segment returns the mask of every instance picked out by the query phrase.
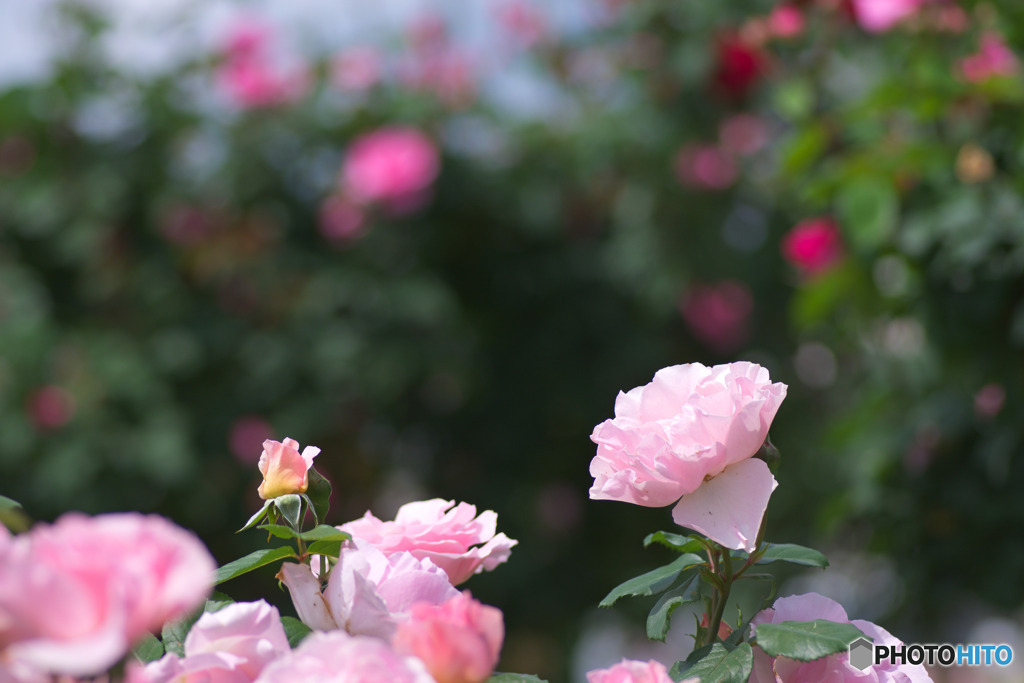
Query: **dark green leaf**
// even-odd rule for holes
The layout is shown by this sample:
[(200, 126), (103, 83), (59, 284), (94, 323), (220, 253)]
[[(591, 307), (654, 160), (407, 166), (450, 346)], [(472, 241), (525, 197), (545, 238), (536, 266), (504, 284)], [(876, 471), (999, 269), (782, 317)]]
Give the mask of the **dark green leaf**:
[(349, 534), (329, 525), (320, 525), (311, 530), (299, 533), (287, 526), (271, 524), (264, 524), (257, 528), (268, 531), (272, 535), (285, 539), (298, 538), (308, 542), (313, 541), (330, 541), (341, 542), (352, 538)]
[(197, 611), (182, 618), (171, 621), (164, 624), (161, 635), (165, 652), (169, 654), (174, 654), (180, 657), (184, 657), (184, 643), (189, 631), (193, 625), (198, 619), (202, 612)]
[(866, 636), (852, 624), (845, 624), (819, 619), (806, 622), (786, 621), (775, 624), (761, 624), (756, 627), (755, 636), (757, 645), (770, 656), (782, 656), (804, 662), (810, 661), (846, 650), (849, 644), (858, 638)]
[(485, 683), (546, 683), (548, 682), (533, 675), (514, 673), (494, 673)]
[(310, 506), (313, 512), (316, 523), (319, 524), (325, 521), (329, 508), (329, 502), (332, 489), (330, 482), (318, 472), (315, 468), (310, 468), (308, 475), (308, 487), (305, 495)]
[(700, 556), (690, 553), (685, 553), (669, 564), (628, 580), (616, 587), (600, 602), (600, 606), (607, 607), (615, 603), (619, 598), (630, 595), (649, 596), (666, 590), (675, 582), (681, 572), (689, 567), (704, 562)]
[(151, 634), (147, 633), (143, 637), (132, 649), (132, 653), (137, 659), (143, 663), (147, 663), (155, 661), (161, 658), (165, 652), (161, 641)]
[(229, 563), (218, 569), (216, 575), (215, 585), (219, 584), (258, 568), (288, 557), (297, 557), (293, 549), (287, 546), (274, 548), (257, 550), (244, 557)]
[(686, 660), (673, 665), (669, 673), (674, 682), (694, 677), (698, 677), (702, 683), (746, 683), (751, 673), (753, 656), (750, 644), (742, 643), (730, 652), (720, 641), (693, 652)]
[(312, 629), (295, 617), (286, 616), (281, 618), (281, 621), (290, 646), (294, 649), (304, 638), (312, 632)]
[(242, 528), (238, 530), (239, 532), (250, 528), (258, 523), (267, 514), (268, 510), (273, 503), (273, 499), (264, 502), (262, 508), (253, 515)]
[(783, 561), (803, 566), (825, 568), (829, 565), (827, 558), (817, 550), (793, 544), (769, 544), (763, 556), (759, 559), (758, 564), (763, 564), (778, 561)]
[(294, 528), (300, 528), (302, 505), (302, 497), (295, 494), (288, 494), (273, 499), (275, 508), (279, 511), (283, 518)]
[(648, 638), (653, 640), (664, 641), (670, 627), (671, 616), (675, 609), (681, 605), (696, 601), (700, 598), (700, 579), (695, 575), (683, 584), (664, 593), (655, 604), (648, 616), (646, 625)]
[(316, 541), (308, 546), (307, 551), (311, 554), (323, 555), (336, 558), (340, 555), (341, 541)]
[(700, 553), (704, 548), (704, 544), (697, 540), (691, 536), (685, 536), (669, 532), (659, 531), (647, 536), (644, 540), (644, 547), (648, 547), (654, 543), (658, 543), (676, 551), (683, 553)]

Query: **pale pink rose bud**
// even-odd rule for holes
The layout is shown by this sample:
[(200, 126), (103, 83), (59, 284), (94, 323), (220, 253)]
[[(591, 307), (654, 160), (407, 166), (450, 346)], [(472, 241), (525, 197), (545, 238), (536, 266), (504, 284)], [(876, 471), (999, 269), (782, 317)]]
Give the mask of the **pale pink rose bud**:
[(832, 269), (843, 258), (843, 249), (840, 228), (831, 218), (819, 217), (805, 220), (796, 225), (783, 239), (781, 247), (783, 255), (790, 263), (807, 275), (816, 275)]
[(781, 383), (771, 383), (767, 369), (747, 361), (709, 367), (696, 363), (659, 369), (651, 383), (617, 395), (614, 417), (597, 426), (590, 438), (599, 446), (589, 469), (595, 480), (590, 492), (591, 499), (620, 501), (657, 508), (676, 503), (672, 518), (679, 524), (699, 531), (728, 548), (752, 550), (769, 498), (777, 483), (763, 460), (750, 459), (760, 449), (788, 387)]
[[(846, 651), (808, 662), (801, 662), (782, 657), (772, 658), (755, 645), (753, 669), (749, 679), (750, 683), (804, 683), (808, 681), (827, 681), (837, 683), (851, 683), (868, 680), (880, 683), (931, 683), (931, 677), (922, 665), (900, 664), (895, 666), (888, 660), (862, 671), (852, 666)], [(862, 620), (850, 620), (842, 606), (827, 597), (814, 593), (778, 598), (773, 606), (757, 614), (751, 621), (751, 632), (755, 633), (759, 624), (822, 619), (839, 623), (852, 623), (877, 645), (896, 646), (902, 643), (878, 625)]]
[(420, 131), (410, 128), (393, 127), (380, 129), (355, 140), (350, 147), (342, 171), (342, 187), (347, 195), (360, 202), (404, 203), (420, 195), (430, 188), (439, 171), (439, 160), (436, 148), (431, 140)]
[(308, 487), (308, 470), (312, 467), (314, 458), (320, 453), (320, 449), (309, 445), (300, 454), (298, 450), (299, 443), (287, 437), (282, 443), (269, 439), (263, 442), (263, 452), (259, 459), (258, 468), (264, 478), (258, 489), (259, 496), (266, 500), (285, 495), (304, 493)]
[(343, 631), (333, 631), (329, 633), (315, 633), (306, 638), (293, 652), (276, 660), (264, 669), (257, 681), (261, 683), (296, 683), (300, 681), (315, 681), (319, 683), (435, 683), (421, 662), (414, 658), (401, 656), (392, 650), (386, 642), (373, 638), (361, 636), (351, 636)]
[(400, 622), (392, 639), (393, 648), (400, 654), (418, 657), (438, 683), (482, 683), (489, 678), (498, 662), (504, 637), (504, 624), (501, 610), (479, 603), (467, 593), (462, 593), (440, 605), (416, 603), (409, 611), (407, 620)]
[(99, 674), (115, 663), (147, 632), (157, 632), (166, 621), (181, 616), (201, 604), (211, 589), (216, 565), (207, 550), (195, 536), (160, 517), (126, 513), (88, 518), (78, 514), (65, 515), (52, 525), (38, 525), (29, 533), (10, 539), (0, 559), (0, 656), (48, 673), (87, 676)]
[(381, 521), (368, 511), (363, 518), (341, 525), (340, 529), (375, 546), (387, 555), (398, 552), (408, 552), (417, 558), (428, 559), (446, 572), (453, 585), (458, 585), (474, 574), (489, 571), (507, 560), (517, 541), (509, 538), (503, 533), (496, 533), (497, 513), (488, 510), (477, 516), (474, 505), (440, 499), (404, 504), (398, 511), (394, 521)]
[[(587, 672), (587, 683), (672, 683), (665, 666), (659, 662), (652, 660), (647, 662), (624, 659), (621, 662), (609, 668)], [(697, 678), (686, 679), (683, 683), (697, 683)]]
[(269, 663), (290, 652), (290, 647), (277, 609), (261, 600), (256, 602), (233, 603), (216, 612), (203, 614), (189, 631), (184, 645), (185, 655), (183, 659), (171, 654), (146, 666), (145, 674), (149, 683), (172, 683), (194, 681), (213, 681), (219, 683), (251, 683)]

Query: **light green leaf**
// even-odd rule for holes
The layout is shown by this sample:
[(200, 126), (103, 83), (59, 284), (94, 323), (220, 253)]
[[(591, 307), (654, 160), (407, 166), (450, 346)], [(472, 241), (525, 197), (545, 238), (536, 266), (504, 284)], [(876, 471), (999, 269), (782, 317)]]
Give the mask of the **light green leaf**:
[(761, 624), (756, 627), (755, 634), (757, 645), (769, 655), (774, 657), (781, 656), (805, 662), (810, 661), (846, 650), (850, 643), (858, 638), (865, 637), (861, 631), (851, 624), (845, 624), (819, 619), (811, 622), (786, 621), (775, 624)]
[(132, 649), (132, 654), (141, 662), (145, 664), (160, 659), (165, 653), (164, 648), (160, 640), (151, 634), (147, 633), (143, 637)]
[(219, 584), (258, 568), (286, 558), (298, 557), (292, 548), (285, 546), (258, 550), (244, 557), (229, 563), (219, 568), (216, 574), (215, 585)]
[(294, 528), (300, 528), (302, 508), (302, 497), (295, 494), (287, 494), (273, 499), (275, 507), (289, 524)]
[(699, 576), (695, 575), (684, 584), (664, 593), (655, 604), (648, 616), (646, 624), (647, 634), (650, 639), (664, 642), (670, 627), (671, 616), (675, 609), (681, 605), (700, 600), (700, 583)]
[(243, 531), (257, 524), (267, 514), (268, 510), (273, 503), (273, 499), (265, 501), (261, 509), (255, 513), (239, 531)]
[(302, 640), (312, 632), (312, 629), (295, 617), (286, 616), (281, 618), (282, 625), (291, 648), (297, 647)]
[(890, 181), (877, 175), (871, 175), (855, 178), (842, 185), (835, 198), (837, 215), (849, 240), (858, 250), (869, 252), (878, 249), (893, 235), (897, 224), (899, 211), (899, 198), (895, 189)]
[(696, 677), (703, 683), (746, 683), (751, 673), (753, 656), (750, 644), (742, 643), (730, 652), (720, 641), (693, 652), (686, 660), (673, 665), (669, 673), (674, 682)]
[(669, 564), (628, 580), (613, 589), (600, 603), (600, 607), (608, 607), (615, 603), (619, 598), (630, 595), (639, 596), (647, 596), (662, 592), (670, 587), (676, 580), (681, 572), (691, 566), (703, 563), (701, 556), (690, 553), (685, 553)]
[(758, 560), (757, 564), (764, 564), (778, 561), (782, 561), (804, 566), (820, 568), (825, 568), (830, 564), (823, 554), (816, 550), (794, 544), (769, 544), (763, 556)]

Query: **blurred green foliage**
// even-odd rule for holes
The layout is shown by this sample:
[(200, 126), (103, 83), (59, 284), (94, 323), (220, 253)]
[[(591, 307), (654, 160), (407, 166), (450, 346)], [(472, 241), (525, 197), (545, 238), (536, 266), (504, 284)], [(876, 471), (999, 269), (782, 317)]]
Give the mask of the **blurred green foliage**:
[[(1024, 407), (1024, 92), (1020, 73), (968, 82), (958, 66), (994, 31), (1012, 48), (1024, 46), (1024, 16), (1014, 0), (964, 4), (963, 30), (942, 27), (935, 7), (887, 33), (868, 34), (842, 9), (801, 2), (807, 26), (791, 39), (761, 36), (770, 4), (634, 2), (622, 6), (613, 20), (517, 56), (555, 93), (546, 119), (512, 117), (483, 98), (461, 107), (387, 81), (356, 97), (335, 92), (318, 64), (312, 88), (296, 102), (249, 110), (209, 107), (196, 92), (214, 88), (217, 55), (199, 55), (173, 75), (142, 81), (117, 72), (94, 46), (102, 21), (79, 33), (50, 80), (0, 92), (0, 488), (40, 519), (71, 509), (158, 511), (199, 532), (223, 562), (254, 548), (232, 534), (256, 508), (258, 447), (232, 455), (231, 433), (245, 417), (324, 451), (316, 464), (335, 484), (334, 524), (416, 497), (450, 497), (499, 511), (500, 529), (521, 541), (508, 565), (470, 583), (476, 597), (504, 608), (510, 630), (505, 667), (558, 678), (567, 662), (556, 643), (571, 643), (579, 615), (621, 580), (658, 564), (639, 544), (645, 532), (669, 526), (667, 511), (586, 501), (591, 428), (611, 415), (615, 393), (645, 383), (663, 365), (755, 360), (791, 386), (772, 435), (784, 458), (770, 517), (770, 541), (821, 544), (890, 556), (903, 582), (904, 599), (893, 614), (907, 640), (934, 640), (947, 601), (981, 600), (1006, 610), (1023, 602), (1024, 545), (1016, 541), (1024, 515), (1021, 411)], [(359, 135), (394, 122), (418, 127), (439, 141), (443, 165), (428, 204), (410, 215), (375, 213), (364, 236), (334, 243), (317, 230), (321, 203), (332, 193), (347, 145)], [(678, 153), (688, 145), (722, 146), (720, 124), (743, 112), (763, 128), (763, 144), (730, 158), (738, 175), (713, 187), (677, 178)], [(712, 345), (682, 313), (688, 290), (734, 280), (753, 298), (738, 341)], [(782, 258), (779, 243), (799, 220), (830, 214), (842, 229), (845, 258), (822, 275), (808, 275)], [(999, 556), (982, 573), (977, 558)]]

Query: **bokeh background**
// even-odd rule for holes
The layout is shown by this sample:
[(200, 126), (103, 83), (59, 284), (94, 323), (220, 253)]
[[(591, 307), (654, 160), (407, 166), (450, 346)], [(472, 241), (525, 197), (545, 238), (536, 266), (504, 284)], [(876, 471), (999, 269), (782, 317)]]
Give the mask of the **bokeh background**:
[[(0, 0), (0, 493), (18, 499), (35, 519), (49, 520), (68, 510), (159, 512), (198, 532), (222, 563), (250, 551), (262, 540), (234, 532), (256, 507), (261, 440), (289, 437), (324, 449), (316, 465), (334, 482), (333, 524), (373, 512), (388, 519), (403, 502), (431, 497), (462, 500), (499, 512), (499, 529), (520, 541), (508, 564), (467, 584), (477, 598), (504, 609), (509, 632), (501, 668), (569, 682), (626, 654), (675, 661), (689, 645), (679, 636), (658, 650), (642, 641), (645, 601), (598, 612), (596, 604), (615, 584), (666, 561), (667, 555), (640, 545), (646, 532), (672, 527), (669, 511), (587, 500), (592, 426), (611, 416), (616, 392), (646, 383), (661, 366), (755, 360), (790, 388), (771, 433), (784, 458), (769, 515), (769, 540), (818, 546), (834, 561), (830, 570), (784, 576), (782, 594), (817, 589), (911, 642), (1007, 642), (1023, 653), (1024, 529), (1024, 278), (1024, 6), (1016, 0), (848, 0), (681, 2), (677, 0), (275, 1)], [(239, 600), (263, 595), (289, 610), (269, 571), (225, 586)], [(1014, 680), (1018, 672), (965, 673), (945, 680)]]

